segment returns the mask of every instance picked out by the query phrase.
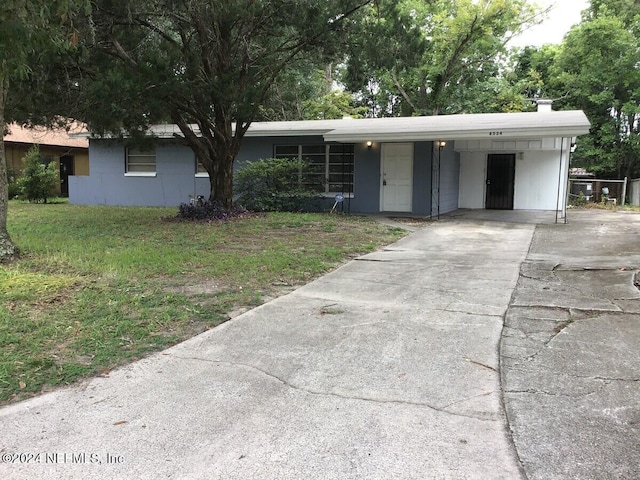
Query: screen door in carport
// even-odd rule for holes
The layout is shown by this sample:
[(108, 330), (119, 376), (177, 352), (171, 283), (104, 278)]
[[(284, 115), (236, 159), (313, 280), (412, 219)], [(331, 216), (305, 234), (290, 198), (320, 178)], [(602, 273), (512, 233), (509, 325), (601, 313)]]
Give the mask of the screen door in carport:
[(515, 154), (489, 154), (487, 161), (486, 195), (485, 206), (486, 209), (499, 209), (508, 210), (513, 209), (515, 166)]

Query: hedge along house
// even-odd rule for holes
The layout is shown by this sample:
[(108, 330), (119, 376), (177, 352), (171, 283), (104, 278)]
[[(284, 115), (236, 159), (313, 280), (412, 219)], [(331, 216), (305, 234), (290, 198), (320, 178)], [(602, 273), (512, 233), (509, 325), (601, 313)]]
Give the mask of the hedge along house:
[[(577, 136), (588, 133), (590, 124), (582, 111), (551, 111), (549, 103), (537, 112), (496, 114), (473, 114), (444, 116), (275, 122), (254, 122), (244, 138), (236, 163), (237, 170), (246, 162), (275, 157), (297, 157), (311, 162), (326, 180), (324, 192), (329, 210), (337, 193), (343, 195), (346, 209), (354, 213), (386, 213), (437, 216), (460, 208), (546, 210), (564, 212), (571, 145)], [(79, 204), (175, 206), (195, 195), (209, 196), (209, 180), (205, 171), (197, 164), (193, 152), (181, 141), (179, 131), (175, 125), (153, 126), (151, 133), (157, 137), (156, 147), (146, 151), (133, 147), (126, 148), (122, 140), (90, 138), (91, 176), (71, 178), (70, 202)]]
[[(8, 133), (4, 137), (6, 159), (10, 180), (14, 179), (21, 174), (23, 167), (23, 158), (33, 145), (38, 145), (39, 147), (41, 161), (46, 164), (54, 162), (59, 179), (59, 185), (55, 192), (65, 197), (69, 195), (69, 179), (75, 175), (81, 176), (89, 175), (89, 143), (85, 137), (71, 134), (62, 129), (26, 128), (16, 124), (10, 124), (8, 128)], [(83, 131), (84, 127), (80, 125), (74, 125), (70, 131), (79, 133)]]

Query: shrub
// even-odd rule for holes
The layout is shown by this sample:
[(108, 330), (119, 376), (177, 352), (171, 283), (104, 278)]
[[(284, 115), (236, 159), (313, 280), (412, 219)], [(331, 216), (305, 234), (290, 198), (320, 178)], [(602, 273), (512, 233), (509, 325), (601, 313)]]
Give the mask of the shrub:
[(17, 182), (18, 175), (13, 170), (9, 169), (7, 173), (8, 185), (8, 198), (13, 199), (19, 196), (20, 192)]
[(322, 187), (322, 176), (314, 173), (310, 164), (299, 159), (273, 158), (249, 163), (236, 173), (235, 184), (235, 191), (238, 195), (237, 202), (252, 211), (319, 211), (322, 197), (319, 192)]
[(22, 175), (16, 182), (20, 197), (31, 202), (42, 202), (47, 203), (47, 199), (55, 195), (55, 189), (58, 182), (58, 178), (54, 162), (45, 165), (41, 160), (38, 146), (32, 146), (23, 159), (24, 167)]
[(573, 201), (573, 205), (580, 207), (585, 206), (587, 202), (586, 203), (586, 198), (583, 192), (581, 190)]
[(184, 203), (179, 206), (179, 211), (177, 217), (181, 219), (192, 220), (214, 220), (225, 221), (231, 218), (246, 216), (248, 213), (244, 208), (235, 206), (230, 209), (225, 209), (220, 203), (205, 201), (201, 196), (197, 200), (189, 203)]

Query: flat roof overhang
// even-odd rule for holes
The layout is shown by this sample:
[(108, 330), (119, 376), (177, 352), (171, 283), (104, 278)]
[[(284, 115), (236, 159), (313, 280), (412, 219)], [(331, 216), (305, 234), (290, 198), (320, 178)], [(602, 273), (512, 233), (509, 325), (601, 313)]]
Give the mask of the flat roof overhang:
[[(353, 143), (370, 141), (385, 142), (488, 139), (512, 138), (529, 139), (552, 137), (573, 137), (589, 133), (590, 124), (584, 112), (579, 110), (568, 111), (502, 113), (482, 114), (467, 114), (420, 117), (397, 117), (383, 118), (293, 121), (271, 122), (253, 122), (244, 136), (248, 137), (274, 137), (321, 136), (328, 142)], [(177, 125), (165, 124), (151, 126), (149, 133), (157, 138), (170, 138), (183, 137)], [(94, 138), (89, 132), (72, 135), (79, 138), (86, 137)], [(199, 135), (199, 129), (193, 124), (194, 132)]]
[[(498, 139), (511, 138), (527, 139), (551, 137), (573, 137), (589, 133), (590, 124), (582, 110), (541, 113), (536, 112), (520, 113), (458, 115), (427, 117), (415, 117), (388, 119), (375, 119), (383, 121), (374, 123), (370, 120), (355, 121), (350, 124), (326, 133), (324, 137), (326, 141), (344, 142), (385, 141), (425, 141), (448, 140)], [(395, 125), (391, 120), (396, 120)]]

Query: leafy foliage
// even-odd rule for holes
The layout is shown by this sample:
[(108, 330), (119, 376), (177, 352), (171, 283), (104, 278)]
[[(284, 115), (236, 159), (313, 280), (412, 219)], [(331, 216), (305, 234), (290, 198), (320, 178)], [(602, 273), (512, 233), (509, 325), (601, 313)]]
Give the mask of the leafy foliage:
[(20, 191), (17, 184), (18, 174), (12, 170), (8, 170), (7, 174), (8, 184), (8, 199), (14, 199), (19, 195)]
[(561, 45), (546, 44), (540, 47), (529, 46), (513, 51), (510, 57), (510, 66), (504, 76), (507, 81), (519, 93), (528, 99), (545, 98), (560, 98), (564, 95), (566, 86), (559, 80), (559, 74), (557, 66), (557, 60), (561, 51)]
[[(0, 261), (14, 258), (19, 251), (6, 232), (9, 190), (7, 178), (7, 165), (3, 138), (7, 124), (15, 120), (30, 122), (37, 116), (39, 123), (49, 123), (60, 117), (50, 115), (51, 111), (45, 108), (59, 99), (57, 95), (40, 96), (44, 84), (55, 89), (56, 83), (30, 81), (36, 78), (42, 78), (45, 64), (49, 64), (76, 41), (74, 22), (75, 14), (84, 9), (89, 3), (84, 0), (3, 0), (0, 10), (0, 130), (3, 134), (0, 138)], [(29, 88), (22, 88), (27, 82), (31, 84)]]
[(322, 184), (317, 175), (313, 175), (309, 164), (298, 159), (274, 158), (247, 163), (236, 175), (236, 191), (239, 195), (238, 202), (250, 210), (255, 211), (284, 211), (288, 212), (305, 211), (317, 211), (320, 207), (321, 196), (318, 192)]
[(212, 178), (209, 200), (219, 202), (229, 209), (233, 196), (233, 164), (243, 137), (252, 121), (260, 116), (261, 108), (269, 99), (278, 80), (298, 65), (297, 60), (304, 55), (313, 55), (317, 60), (331, 58), (342, 49), (341, 40), (351, 25), (351, 17), (372, 0), (327, 0), (321, 1), (277, 0), (268, 2), (249, 0), (125, 0), (118, 2), (107, 0), (92, 0), (93, 9), (80, 42), (89, 54), (85, 74), (78, 84), (78, 92), (87, 108), (84, 117), (95, 132), (144, 131), (149, 123), (169, 120), (179, 127), (181, 135)]
[(32, 146), (23, 159), (24, 167), (22, 175), (17, 179), (16, 184), (20, 197), (31, 202), (42, 202), (47, 203), (47, 199), (53, 196), (54, 194), (58, 179), (54, 163), (50, 162), (45, 165), (41, 160), (39, 146)]
[(272, 121), (310, 120), (338, 119), (347, 116), (354, 118), (360, 118), (366, 115), (367, 107), (359, 106), (353, 96), (347, 92), (335, 88), (331, 64), (323, 66), (319, 64), (318, 60), (306, 56), (293, 68), (289, 68), (274, 84), (270, 95), (260, 109), (259, 120)]
[(247, 216), (248, 212), (243, 208), (236, 205), (228, 209), (218, 202), (213, 202), (199, 199), (190, 203), (184, 203), (179, 206), (178, 218), (188, 220), (209, 220), (226, 221), (232, 218)]
[(638, 52), (640, 48), (640, 18), (631, 23), (623, 16), (612, 15), (611, 10), (599, 3), (599, 9), (590, 13), (581, 24), (573, 28), (567, 36), (557, 62), (560, 80), (564, 83), (567, 93), (562, 103), (569, 107), (583, 109), (592, 124), (591, 135), (580, 138), (575, 156), (578, 165), (587, 167), (600, 175), (619, 178), (640, 175), (640, 70), (638, 66)]
[(534, 21), (535, 11), (523, 0), (493, 0), (478, 2), (471, 0), (442, 0), (434, 2), (423, 2), (416, 0), (405, 0), (398, 2), (377, 2), (363, 23), (359, 36), (352, 44), (343, 81), (348, 89), (356, 93), (373, 116), (397, 116), (449, 114), (453, 113), (487, 111), (486, 105), (478, 101), (479, 93), (487, 97), (495, 87), (493, 80), (500, 75), (501, 54), (506, 53), (505, 42), (513, 34)]

